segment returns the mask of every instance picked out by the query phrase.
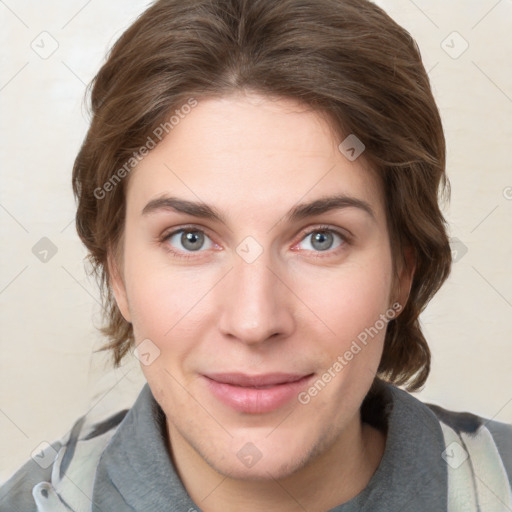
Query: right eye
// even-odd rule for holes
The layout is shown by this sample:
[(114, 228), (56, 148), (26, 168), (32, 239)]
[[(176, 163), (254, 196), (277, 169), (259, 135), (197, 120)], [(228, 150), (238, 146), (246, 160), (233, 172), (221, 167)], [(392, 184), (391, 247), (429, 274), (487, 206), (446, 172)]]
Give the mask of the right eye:
[(170, 251), (179, 257), (189, 258), (192, 257), (189, 253), (198, 252), (205, 252), (201, 249), (208, 249), (212, 248), (214, 244), (211, 240), (203, 231), (196, 228), (181, 228), (165, 235), (162, 239), (162, 241)]

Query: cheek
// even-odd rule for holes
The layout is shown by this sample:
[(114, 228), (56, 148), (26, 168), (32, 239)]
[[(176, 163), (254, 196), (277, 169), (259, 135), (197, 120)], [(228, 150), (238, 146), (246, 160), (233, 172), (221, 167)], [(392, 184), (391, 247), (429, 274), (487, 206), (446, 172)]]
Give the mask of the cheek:
[(384, 253), (363, 263), (348, 265), (328, 273), (323, 272), (307, 278), (303, 276), (297, 281), (300, 286), (298, 294), (309, 308), (315, 319), (314, 325), (318, 325), (318, 329), (330, 333), (337, 342), (344, 345), (354, 339), (367, 328), (371, 327), (390, 306), (389, 299), (391, 283), (391, 260)]
[(175, 331), (180, 329), (187, 323), (181, 321), (192, 307), (196, 294), (187, 287), (180, 286), (179, 279), (171, 279), (169, 275), (160, 277), (156, 273), (149, 272), (145, 274), (139, 273), (136, 279), (131, 281), (128, 293), (130, 304), (130, 309), (136, 340), (143, 338), (149, 338), (159, 345), (166, 340), (171, 340)]
[[(201, 327), (201, 318), (205, 318), (208, 305), (208, 293), (215, 281), (214, 272), (198, 272), (197, 269), (187, 268), (172, 269), (161, 260), (151, 262), (139, 254), (127, 258), (125, 270), (126, 284), (129, 305), (136, 342), (146, 338), (150, 339), (163, 350), (167, 346), (173, 346), (173, 352), (180, 347), (185, 348), (189, 345), (186, 339), (197, 338)], [(177, 345), (173, 340), (179, 340), (179, 347)]]
[(131, 316), (136, 340), (137, 342), (141, 338), (148, 338), (155, 340), (163, 337), (168, 330), (172, 328), (174, 322), (173, 321), (179, 303), (176, 295), (171, 288), (167, 288), (161, 280), (155, 280), (155, 274), (147, 270), (141, 269), (140, 271), (127, 277), (127, 291)]

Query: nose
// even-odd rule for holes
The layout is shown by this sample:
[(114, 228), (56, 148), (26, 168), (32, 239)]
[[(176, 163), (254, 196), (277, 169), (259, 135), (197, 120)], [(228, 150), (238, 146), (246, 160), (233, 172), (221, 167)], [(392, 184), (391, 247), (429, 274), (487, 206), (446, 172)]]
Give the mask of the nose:
[(219, 326), (223, 335), (235, 338), (241, 342), (250, 345), (260, 344), (270, 339), (275, 339), (279, 336), (289, 336), (294, 330), (293, 305), (293, 293), (288, 287), (284, 276), (279, 275), (269, 258), (264, 253), (255, 261), (249, 264), (241, 259), (235, 260), (234, 266), (227, 276), (219, 292), (221, 296), (219, 300), (221, 305)]

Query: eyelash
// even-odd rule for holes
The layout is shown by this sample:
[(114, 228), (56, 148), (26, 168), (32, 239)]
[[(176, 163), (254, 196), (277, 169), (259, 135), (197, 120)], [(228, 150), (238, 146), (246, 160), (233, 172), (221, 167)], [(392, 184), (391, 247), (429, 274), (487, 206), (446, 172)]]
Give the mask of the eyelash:
[[(299, 243), (312, 234), (320, 232), (325, 233), (332, 233), (338, 236), (342, 240), (342, 244), (334, 250), (318, 251), (311, 251), (318, 254), (313, 257), (320, 258), (328, 257), (336, 254), (345, 248), (346, 246), (351, 244), (351, 237), (347, 234), (327, 226), (322, 225), (314, 228), (304, 233), (299, 242)], [(184, 226), (169, 233), (165, 233), (160, 239), (160, 243), (164, 245), (165, 249), (176, 257), (185, 260), (198, 257), (191, 252), (184, 254), (173, 249), (166, 242), (175, 235), (182, 232), (199, 232), (207, 236), (204, 230), (193, 226)], [(322, 255), (323, 251), (328, 255)], [(196, 251), (198, 253), (205, 251)]]

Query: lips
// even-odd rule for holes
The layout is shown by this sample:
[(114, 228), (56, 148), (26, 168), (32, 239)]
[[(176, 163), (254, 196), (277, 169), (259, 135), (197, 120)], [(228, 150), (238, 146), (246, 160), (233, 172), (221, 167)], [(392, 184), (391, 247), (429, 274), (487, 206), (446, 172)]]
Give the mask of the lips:
[(312, 378), (314, 374), (273, 373), (258, 375), (249, 375), (238, 373), (219, 373), (203, 375), (209, 390), (220, 402), (239, 412), (254, 414), (261, 414), (274, 411), (291, 401), (308, 383)]

